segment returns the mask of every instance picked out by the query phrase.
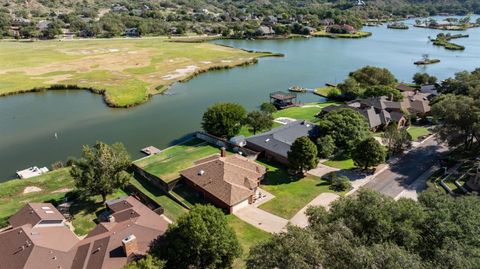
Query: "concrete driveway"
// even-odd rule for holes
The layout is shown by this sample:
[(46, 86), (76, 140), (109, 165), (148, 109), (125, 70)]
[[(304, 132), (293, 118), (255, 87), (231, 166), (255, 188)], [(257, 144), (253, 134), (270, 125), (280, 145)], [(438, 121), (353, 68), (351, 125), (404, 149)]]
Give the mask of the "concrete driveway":
[(297, 213), (290, 221), (292, 224), (302, 228), (308, 226), (308, 218), (306, 214), (305, 213), (308, 207), (313, 206), (322, 206), (326, 208), (327, 210), (330, 208), (330, 204), (341, 196), (338, 195), (333, 193), (322, 193), (318, 196), (298, 212)]
[(428, 173), (431, 169), (430, 168), (436, 164), (439, 158), (441, 153), (448, 149), (444, 146), (438, 144), (434, 137), (430, 137), (419, 146), (405, 154), (405, 155), (382, 172), (378, 174), (370, 181), (364, 187), (375, 190), (381, 193), (395, 198), (396, 197), (402, 194), (406, 197), (412, 197), (413, 192), (419, 192), (424, 189), (424, 184), (420, 184), (429, 176)]
[(255, 206), (251, 205), (238, 211), (233, 214), (238, 217), (244, 221), (258, 228), (270, 233), (278, 233), (285, 230), (285, 226), (288, 224), (288, 220), (275, 215), (260, 209)]

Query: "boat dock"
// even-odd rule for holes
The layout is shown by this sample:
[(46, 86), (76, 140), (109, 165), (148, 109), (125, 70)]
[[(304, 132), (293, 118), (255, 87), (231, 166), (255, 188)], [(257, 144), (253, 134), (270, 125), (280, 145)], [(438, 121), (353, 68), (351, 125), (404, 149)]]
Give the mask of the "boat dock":
[(41, 175), (45, 173), (49, 172), (49, 169), (45, 167), (39, 168), (36, 166), (35, 166), (19, 171), (16, 172), (17, 176), (21, 179), (25, 179)]
[(146, 147), (142, 149), (141, 148), (141, 152), (142, 152), (148, 155), (153, 155), (157, 154), (161, 152), (161, 150), (153, 146), (150, 146)]

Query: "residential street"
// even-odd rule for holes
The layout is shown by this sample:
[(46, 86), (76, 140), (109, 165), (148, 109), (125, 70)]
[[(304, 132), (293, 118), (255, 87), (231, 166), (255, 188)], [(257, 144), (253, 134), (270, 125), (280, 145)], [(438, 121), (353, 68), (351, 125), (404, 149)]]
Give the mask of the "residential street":
[(425, 141), (420, 145), (403, 156), (401, 158), (398, 162), (392, 164), (385, 170), (377, 175), (367, 184), (363, 187), (372, 189), (394, 198), (406, 192), (419, 191), (425, 187), (424, 182), (416, 182), (426, 180), (426, 176), (424, 173), (429, 170), (432, 166), (436, 164), (440, 154), (446, 150), (446, 147), (437, 143), (436, 139), (432, 136)]

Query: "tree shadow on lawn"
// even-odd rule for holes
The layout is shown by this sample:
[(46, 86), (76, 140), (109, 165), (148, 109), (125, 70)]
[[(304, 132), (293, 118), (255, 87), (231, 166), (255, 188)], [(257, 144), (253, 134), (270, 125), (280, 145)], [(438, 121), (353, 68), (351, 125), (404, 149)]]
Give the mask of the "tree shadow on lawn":
[(315, 185), (318, 187), (325, 186), (329, 186), (330, 184), (330, 182), (326, 180), (323, 180)]
[(95, 214), (95, 219), (90, 220), (98, 224), (98, 218), (106, 209), (106, 207), (99, 197), (84, 197), (78, 192), (74, 195), (77, 197), (70, 201), (73, 201), (69, 209), (70, 213), (73, 217), (77, 216), (82, 211), (84, 215), (88, 215)]
[(292, 175), (288, 173), (287, 169), (284, 165), (277, 162), (267, 160), (263, 158), (259, 160), (261, 164), (267, 165), (267, 172), (263, 181), (262, 182), (263, 185), (279, 185), (286, 184), (297, 181), (305, 177), (301, 175)]

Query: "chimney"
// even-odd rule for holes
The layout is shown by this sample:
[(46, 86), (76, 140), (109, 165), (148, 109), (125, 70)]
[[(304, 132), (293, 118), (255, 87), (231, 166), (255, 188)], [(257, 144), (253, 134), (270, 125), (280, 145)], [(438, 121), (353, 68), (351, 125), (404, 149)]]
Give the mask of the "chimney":
[(115, 222), (115, 217), (113, 215), (109, 215), (108, 217), (108, 221), (112, 223)]
[(221, 157), (226, 157), (226, 151), (225, 147), (222, 147), (221, 150)]
[(122, 243), (124, 251), (126, 255), (126, 257), (130, 257), (129, 256), (138, 252), (138, 248), (137, 241), (136, 237), (132, 234), (122, 240)]

